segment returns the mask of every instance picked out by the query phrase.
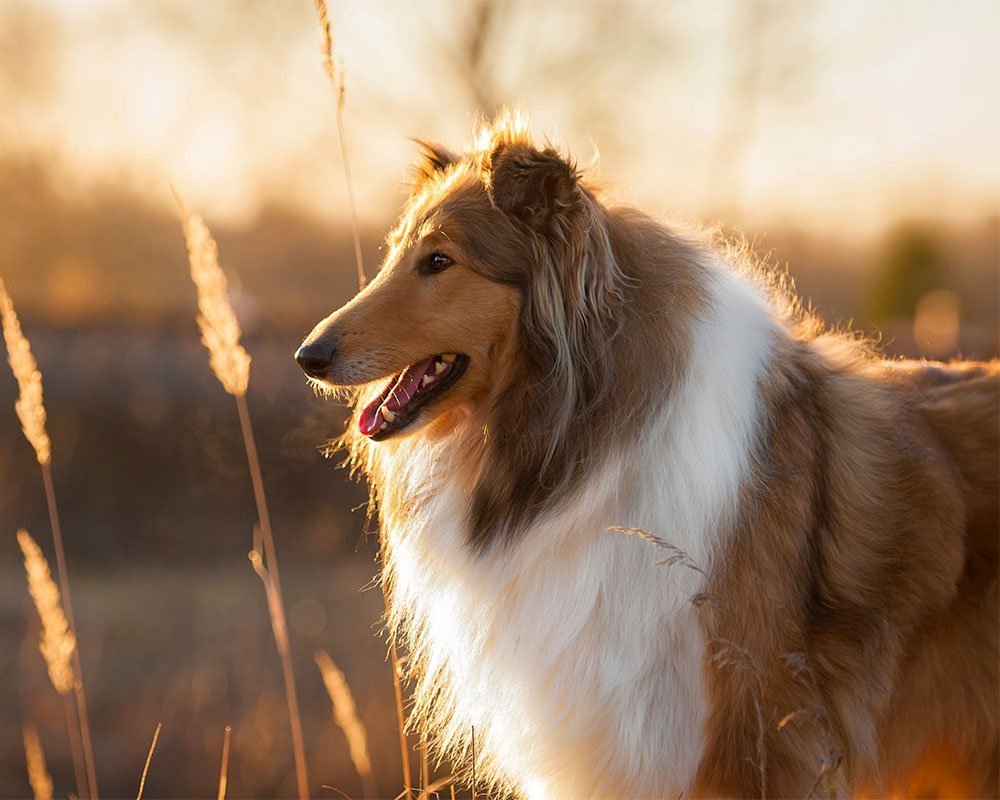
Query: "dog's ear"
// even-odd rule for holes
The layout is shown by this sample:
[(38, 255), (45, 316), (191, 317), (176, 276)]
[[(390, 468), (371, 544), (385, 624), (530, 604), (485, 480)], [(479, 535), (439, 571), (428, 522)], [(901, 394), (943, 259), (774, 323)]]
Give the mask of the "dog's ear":
[(562, 157), (558, 151), (550, 147), (540, 151), (527, 143), (500, 144), (491, 154), (483, 177), (491, 201), (496, 208), (515, 217), (534, 229), (542, 229), (548, 226), (558, 212), (571, 209), (579, 198), (578, 174), (574, 165)]
[(413, 166), (414, 176), (414, 185), (418, 186), (439, 172), (458, 161), (459, 157), (443, 146), (437, 143), (420, 139), (413, 139), (419, 149), (418, 159)]

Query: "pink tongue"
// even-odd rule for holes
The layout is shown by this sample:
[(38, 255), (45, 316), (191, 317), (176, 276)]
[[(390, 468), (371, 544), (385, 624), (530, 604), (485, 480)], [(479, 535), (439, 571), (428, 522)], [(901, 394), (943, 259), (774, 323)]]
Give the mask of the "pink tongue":
[(436, 358), (432, 357), (416, 364), (411, 365), (406, 368), (396, 381), (388, 395), (383, 399), (381, 394), (363, 409), (359, 419), (359, 429), (363, 435), (370, 436), (378, 432), (384, 419), (381, 411), (382, 405), (390, 411), (396, 412), (404, 407), (413, 397), (417, 393), (424, 375), (431, 367)]
[(382, 399), (378, 398), (363, 409), (359, 419), (359, 429), (363, 435), (369, 436), (377, 432), (383, 420), (382, 416), (379, 410)]

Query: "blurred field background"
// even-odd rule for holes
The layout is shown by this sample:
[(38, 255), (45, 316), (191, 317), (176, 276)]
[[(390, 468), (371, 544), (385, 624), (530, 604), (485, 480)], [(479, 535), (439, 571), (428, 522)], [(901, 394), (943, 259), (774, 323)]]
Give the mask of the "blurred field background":
[[(60, 502), (101, 793), (108, 797), (134, 796), (153, 728), (164, 725), (145, 788), (145, 798), (214, 796), (225, 723), (234, 726), (229, 797), (292, 796), (295, 788), (281, 674), (261, 586), (246, 557), (256, 516), (236, 414), (211, 372), (194, 323), (195, 297), (168, 179), (213, 228), (252, 361), (249, 397), (279, 552), (314, 796), (334, 796), (325, 783), (357, 797), (362, 791), (312, 657), (316, 648), (328, 650), (346, 674), (369, 732), (378, 788), (392, 798), (401, 786), (391, 674), (378, 628), (382, 595), (369, 589), (377, 547), (364, 533), (366, 492), (319, 451), (343, 427), (344, 408), (312, 396), (291, 356), (302, 335), (356, 291), (352, 241), (332, 94), (322, 70), (315, 13), (310, 0), (0, 1), (0, 267), (44, 376), (56, 489)], [(652, 3), (411, 3), (351, 1), (331, 4), (336, 54), (347, 76), (345, 116), (368, 275), (404, 194), (413, 135), (461, 145), (480, 115), (520, 102), (543, 133), (587, 163), (599, 149), (599, 168), (627, 198), (650, 210), (742, 231), (796, 279), (799, 289), (831, 323), (849, 323), (880, 338), (891, 355), (995, 357), (1000, 297), (1000, 6), (990, 0), (883, 2), (717, 0)], [(0, 797), (28, 796), (20, 725), (37, 725), (59, 796), (75, 791), (63, 710), (45, 675), (15, 534), (23, 526), (51, 553), (49, 526), (38, 469), (13, 412), (16, 386), (6, 367), (0, 373)]]

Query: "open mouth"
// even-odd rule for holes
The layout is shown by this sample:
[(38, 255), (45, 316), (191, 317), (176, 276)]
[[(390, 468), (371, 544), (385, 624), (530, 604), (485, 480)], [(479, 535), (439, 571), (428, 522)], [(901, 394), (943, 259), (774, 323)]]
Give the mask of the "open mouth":
[(363, 409), (358, 422), (360, 432), (374, 440), (384, 439), (403, 429), (415, 419), (420, 409), (446, 392), (463, 374), (469, 361), (468, 357), (461, 354), (448, 353), (434, 356), (409, 366), (389, 380), (383, 391)]

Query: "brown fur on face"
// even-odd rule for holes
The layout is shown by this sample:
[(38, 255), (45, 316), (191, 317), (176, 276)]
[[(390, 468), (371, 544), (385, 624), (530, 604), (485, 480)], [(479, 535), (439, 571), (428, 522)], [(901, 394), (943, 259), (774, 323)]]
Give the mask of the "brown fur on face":
[[(305, 342), (329, 342), (336, 354), (325, 380), (337, 386), (359, 386), (385, 380), (411, 364), (440, 353), (462, 353), (471, 359), (465, 373), (450, 391), (420, 411), (420, 419), (404, 433), (411, 434), (429, 423), (444, 422), (451, 412), (466, 411), (482, 402), (493, 380), (497, 353), (505, 347), (517, 313), (518, 299), (513, 288), (483, 276), (475, 245), (465, 237), (465, 223), (470, 215), (489, 213), (488, 203), (482, 202), (470, 180), (458, 181), (450, 202), (425, 211), (430, 202), (424, 193), (412, 201), (411, 213), (389, 238), (389, 255), (375, 279), (352, 301), (316, 326)], [(449, 257), (453, 265), (438, 274), (426, 274), (421, 267), (435, 252)], [(358, 394), (362, 404), (374, 394), (369, 386)]]

